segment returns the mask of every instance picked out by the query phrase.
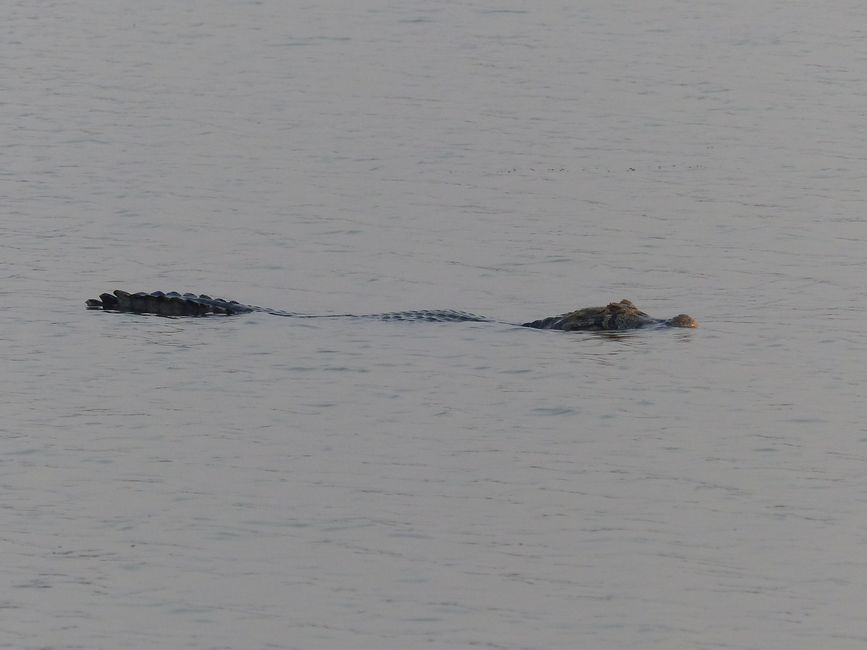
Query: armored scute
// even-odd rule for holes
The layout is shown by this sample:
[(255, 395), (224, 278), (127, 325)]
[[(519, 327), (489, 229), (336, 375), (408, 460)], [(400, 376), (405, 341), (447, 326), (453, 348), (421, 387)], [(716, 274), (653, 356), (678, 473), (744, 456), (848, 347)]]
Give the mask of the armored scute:
[(210, 314), (230, 315), (260, 310), (259, 308), (221, 299), (215, 299), (203, 294), (198, 295), (190, 293), (181, 294), (176, 292), (130, 293), (116, 289), (113, 293), (102, 293), (99, 299), (86, 300), (86, 304), (89, 309), (101, 309), (115, 311), (155, 314), (166, 316), (202, 316)]
[[(231, 315), (253, 312), (262, 312), (274, 315), (299, 318), (357, 318), (387, 320), (445, 322), (497, 322), (487, 318), (466, 312), (449, 310), (428, 310), (359, 315), (346, 314), (324, 315), (301, 314), (249, 305), (201, 294), (169, 292), (131, 293), (117, 290), (112, 293), (102, 293), (99, 299), (91, 299), (86, 302), (88, 309), (149, 314), (173, 317), (184, 316)], [(694, 328), (698, 325), (696, 320), (682, 313), (666, 321), (652, 318), (627, 299), (601, 307), (586, 308), (519, 325), (527, 328), (573, 331), (625, 330), (649, 327), (671, 327)]]

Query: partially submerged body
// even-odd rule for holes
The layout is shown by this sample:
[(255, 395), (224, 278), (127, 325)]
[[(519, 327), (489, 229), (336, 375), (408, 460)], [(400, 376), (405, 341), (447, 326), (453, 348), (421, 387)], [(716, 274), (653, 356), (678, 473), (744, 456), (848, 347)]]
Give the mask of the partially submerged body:
[[(154, 314), (166, 316), (203, 316), (211, 314), (230, 315), (257, 311), (282, 316), (301, 318), (358, 318), (388, 320), (416, 320), (438, 322), (491, 322), (490, 319), (465, 312), (449, 310), (430, 310), (361, 315), (344, 314), (334, 315), (307, 315), (254, 306), (198, 294), (169, 292), (138, 293), (132, 294), (118, 290), (111, 293), (101, 294), (99, 299), (91, 299), (86, 302), (88, 309)], [(699, 324), (692, 317), (682, 314), (666, 320), (652, 318), (640, 310), (630, 301), (623, 300), (603, 307), (586, 308), (520, 325), (529, 328), (574, 331), (624, 330), (658, 326), (694, 328)]]

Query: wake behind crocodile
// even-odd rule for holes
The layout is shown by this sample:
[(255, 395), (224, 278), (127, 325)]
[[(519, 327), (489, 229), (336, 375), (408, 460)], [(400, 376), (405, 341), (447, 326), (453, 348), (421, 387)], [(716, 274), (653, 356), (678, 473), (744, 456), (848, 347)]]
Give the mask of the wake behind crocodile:
[(260, 312), (282, 317), (301, 318), (354, 318), (390, 321), (465, 322), (482, 322), (503, 323), (536, 329), (575, 331), (623, 330), (656, 327), (696, 328), (698, 324), (694, 318), (685, 314), (680, 314), (668, 319), (656, 319), (641, 311), (629, 300), (621, 300), (602, 307), (592, 307), (582, 308), (561, 314), (523, 323), (508, 323), (463, 311), (449, 310), (423, 310), (392, 312), (373, 314), (306, 314), (244, 304), (237, 301), (211, 297), (205, 294), (169, 292), (133, 293), (116, 290), (111, 293), (104, 293), (98, 298), (85, 301), (88, 309), (118, 312), (127, 312), (174, 317), (199, 317), (213, 315), (228, 316), (247, 313)]

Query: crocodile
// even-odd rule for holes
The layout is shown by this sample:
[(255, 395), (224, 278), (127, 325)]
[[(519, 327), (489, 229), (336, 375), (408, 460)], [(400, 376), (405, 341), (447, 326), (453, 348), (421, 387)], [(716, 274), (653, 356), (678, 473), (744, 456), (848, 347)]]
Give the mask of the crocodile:
[[(425, 310), (356, 315), (346, 314), (310, 315), (254, 306), (201, 294), (171, 292), (133, 293), (116, 290), (112, 293), (102, 293), (98, 299), (86, 300), (87, 309), (148, 314), (173, 317), (184, 316), (232, 315), (256, 312), (295, 318), (359, 318), (385, 320), (442, 322), (498, 322), (491, 319), (466, 312), (451, 310)], [(585, 308), (538, 320), (513, 325), (536, 329), (575, 331), (625, 330), (652, 327), (669, 327), (694, 328), (699, 325), (694, 318), (685, 314), (680, 314), (669, 319), (656, 319), (639, 310), (631, 301), (625, 299), (605, 306)]]

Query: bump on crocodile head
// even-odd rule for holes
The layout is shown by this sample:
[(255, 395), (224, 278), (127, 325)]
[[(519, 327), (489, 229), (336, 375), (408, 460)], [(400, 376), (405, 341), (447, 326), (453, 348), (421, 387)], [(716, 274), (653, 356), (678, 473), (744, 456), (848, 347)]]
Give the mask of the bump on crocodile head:
[(698, 328), (698, 322), (690, 316), (686, 314), (679, 314), (668, 320), (667, 324), (673, 327), (692, 328)]

